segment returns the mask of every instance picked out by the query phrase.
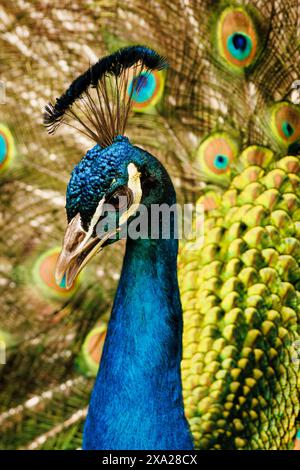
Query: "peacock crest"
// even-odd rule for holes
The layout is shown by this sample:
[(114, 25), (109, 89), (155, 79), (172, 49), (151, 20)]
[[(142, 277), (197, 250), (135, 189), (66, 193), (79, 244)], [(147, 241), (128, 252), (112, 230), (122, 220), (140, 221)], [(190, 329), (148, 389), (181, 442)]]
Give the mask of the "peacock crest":
[(129, 113), (134, 100), (137, 106), (144, 101), (148, 101), (139, 96), (141, 91), (143, 96), (150, 88), (150, 94), (156, 83), (152, 71), (160, 71), (166, 68), (167, 62), (165, 58), (158, 55), (154, 50), (141, 46), (122, 48), (115, 53), (101, 59), (76, 79), (72, 83), (64, 94), (56, 99), (55, 106), (50, 103), (46, 106), (44, 114), (44, 123), (48, 129), (49, 133), (53, 133), (61, 123), (72, 125), (67, 118), (73, 118), (81, 126), (79, 130), (103, 147), (111, 145), (115, 137), (124, 133)]

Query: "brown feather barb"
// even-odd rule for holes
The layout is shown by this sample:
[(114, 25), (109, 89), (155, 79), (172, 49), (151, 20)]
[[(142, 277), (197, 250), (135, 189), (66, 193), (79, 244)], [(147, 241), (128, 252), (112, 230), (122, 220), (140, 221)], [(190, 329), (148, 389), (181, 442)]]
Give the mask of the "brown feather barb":
[[(133, 94), (139, 92), (143, 82), (138, 78), (155, 70), (161, 70), (167, 67), (166, 58), (159, 55), (153, 50), (143, 46), (133, 46), (118, 50), (114, 54), (102, 58), (74, 81), (63, 95), (57, 99), (54, 106), (50, 103), (46, 106), (44, 114), (44, 123), (51, 135), (63, 123), (72, 127), (98, 143), (102, 148), (111, 145), (115, 137), (124, 133), (132, 101)], [(72, 120), (78, 121), (80, 128), (73, 124)]]

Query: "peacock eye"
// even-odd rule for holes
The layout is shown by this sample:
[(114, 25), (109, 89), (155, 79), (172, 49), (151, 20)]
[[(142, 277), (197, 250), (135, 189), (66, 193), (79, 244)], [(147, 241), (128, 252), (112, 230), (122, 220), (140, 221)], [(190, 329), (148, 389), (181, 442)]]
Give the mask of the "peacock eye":
[(218, 20), (217, 29), (217, 43), (219, 52), (222, 58), (229, 64), (233, 66), (235, 70), (243, 69), (253, 64), (254, 61), (257, 54), (258, 44), (258, 38), (255, 24), (252, 18), (246, 10), (241, 7), (228, 7), (223, 12)]
[(150, 72), (146, 72), (142, 73), (137, 77), (133, 77), (129, 84), (127, 91), (128, 95), (132, 97), (132, 104), (133, 110), (141, 112), (146, 111), (151, 107), (155, 106), (161, 98), (163, 92), (164, 84), (164, 77), (161, 71), (154, 71)]
[(215, 132), (203, 140), (200, 145), (197, 152), (197, 157), (203, 177), (208, 181), (210, 181), (222, 184), (223, 182), (227, 181), (231, 163), (236, 159), (239, 150), (239, 146), (236, 140), (232, 137), (224, 132)]
[(133, 195), (131, 189), (126, 186), (123, 186), (119, 188), (109, 197), (107, 203), (112, 206), (116, 209), (120, 211), (121, 210), (126, 209), (132, 204), (133, 200)]

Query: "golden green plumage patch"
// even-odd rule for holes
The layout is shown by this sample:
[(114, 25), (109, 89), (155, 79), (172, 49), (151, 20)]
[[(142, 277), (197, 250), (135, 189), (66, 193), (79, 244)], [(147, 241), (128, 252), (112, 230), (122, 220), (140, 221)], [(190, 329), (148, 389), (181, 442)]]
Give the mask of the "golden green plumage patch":
[[(264, 148), (248, 147), (241, 156), (245, 167), (241, 174), (234, 178), (222, 197), (215, 199), (206, 212), (204, 245), (195, 252), (182, 247), (179, 259), (179, 278), (184, 314), (183, 354), (182, 369), (184, 403), (197, 448), (204, 449), (236, 448), (241, 449), (287, 449), (292, 447), (296, 429), (296, 419), (300, 408), (299, 385), (300, 359), (296, 345), (300, 338), (299, 333), (300, 294), (299, 289), (300, 273), (299, 264), (300, 254), (298, 241), (300, 214), (298, 208), (300, 200), (299, 186), (293, 181), (299, 168), (298, 158), (291, 156), (284, 157), (275, 164), (273, 170), (268, 169), (273, 153)], [(210, 197), (209, 192), (204, 197)]]

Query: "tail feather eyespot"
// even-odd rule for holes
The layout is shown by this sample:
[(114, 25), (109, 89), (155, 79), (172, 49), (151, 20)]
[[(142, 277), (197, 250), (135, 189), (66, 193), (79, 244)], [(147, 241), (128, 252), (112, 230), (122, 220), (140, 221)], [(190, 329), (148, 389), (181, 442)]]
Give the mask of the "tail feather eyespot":
[(227, 7), (222, 13), (217, 24), (217, 43), (219, 54), (226, 63), (231, 65), (237, 70), (241, 70), (252, 65), (256, 59), (258, 47), (258, 36), (256, 26), (254, 20), (246, 10), (240, 7)]
[(201, 172), (206, 180), (221, 184), (222, 185), (227, 182), (230, 173), (231, 165), (236, 158), (239, 150), (238, 142), (231, 136), (223, 132), (215, 132), (203, 140), (200, 145), (197, 152), (197, 159), (199, 163)]
[(300, 107), (288, 102), (283, 101), (273, 105), (271, 109), (271, 121), (270, 125), (273, 138), (274, 136), (278, 143), (284, 146), (288, 146), (300, 140)]
[(164, 72), (162, 71), (152, 70), (154, 71), (143, 72), (139, 77), (131, 79), (128, 86), (127, 93), (132, 99), (132, 107), (133, 111), (138, 112), (147, 112), (153, 109), (158, 103), (161, 99), (163, 94), (165, 78)]

